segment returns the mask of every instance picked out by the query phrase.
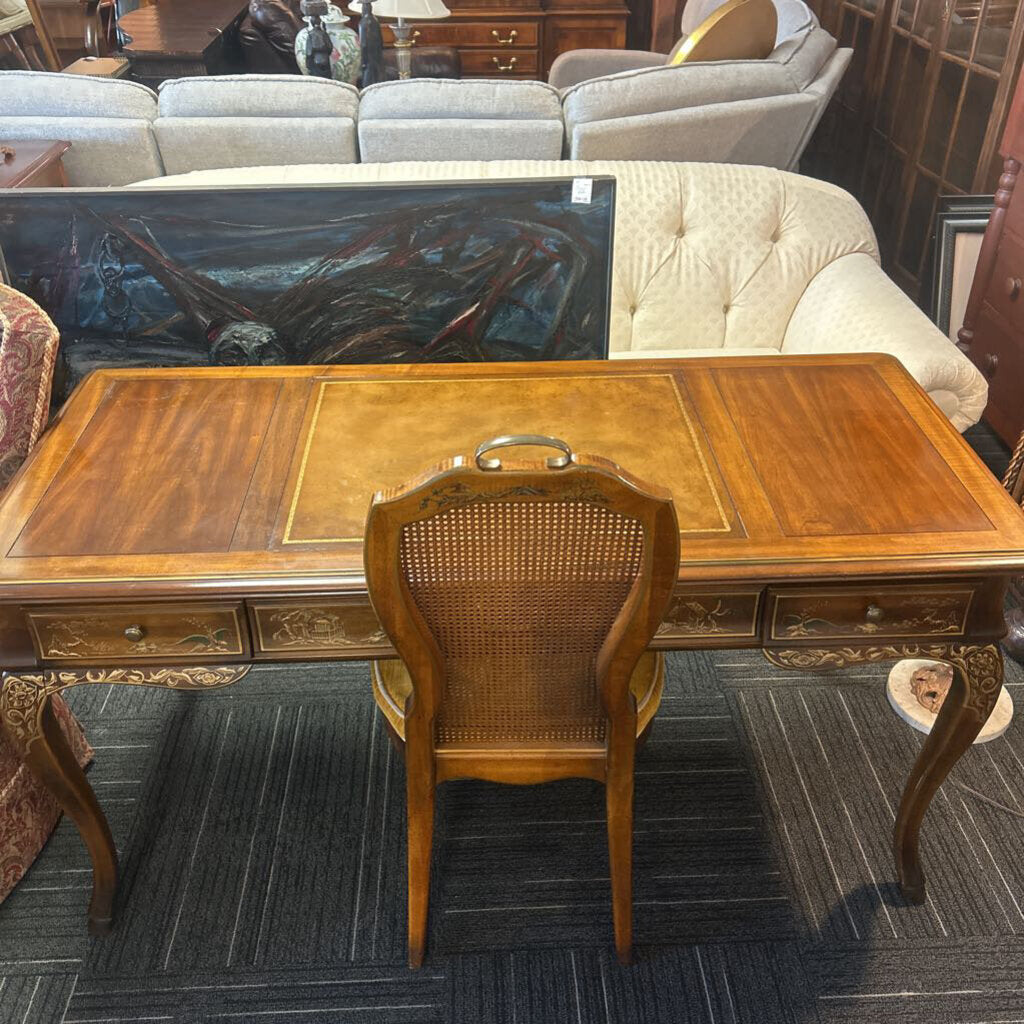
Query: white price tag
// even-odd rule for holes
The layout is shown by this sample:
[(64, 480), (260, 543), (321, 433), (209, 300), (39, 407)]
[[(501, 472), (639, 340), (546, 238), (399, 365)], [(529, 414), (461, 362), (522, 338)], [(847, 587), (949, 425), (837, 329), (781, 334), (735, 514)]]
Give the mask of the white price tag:
[(591, 203), (593, 182), (591, 177), (585, 178), (574, 178), (572, 187), (571, 200), (572, 203), (588, 204)]

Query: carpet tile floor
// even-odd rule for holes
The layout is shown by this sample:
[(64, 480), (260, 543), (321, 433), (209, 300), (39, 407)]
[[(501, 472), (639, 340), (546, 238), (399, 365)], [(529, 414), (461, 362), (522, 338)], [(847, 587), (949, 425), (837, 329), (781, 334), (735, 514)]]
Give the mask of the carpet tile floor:
[[(235, 688), (199, 695), (111, 688), (71, 691), (71, 700), (98, 752), (90, 777), (111, 819), (122, 860), (122, 886), (114, 935), (90, 940), (83, 927), (90, 883), (86, 856), (70, 823), (62, 822), (37, 864), (0, 910), (0, 1020), (8, 1024), (111, 1024), (131, 1021), (376, 1022), (737, 1024), (769, 1022), (975, 1024), (1024, 1018), (1024, 816), (1024, 770), (1024, 734), (1016, 721), (1005, 737), (971, 751), (935, 800), (923, 841), (931, 895), (924, 907), (905, 907), (896, 890), (888, 847), (896, 801), (921, 739), (887, 708), (881, 667), (815, 676), (782, 672), (754, 652), (672, 654), (666, 697), (637, 769), (635, 912), (639, 962), (622, 969), (612, 955), (602, 790), (586, 780), (519, 788), (472, 782), (446, 784), (440, 795), (429, 956), (419, 973), (404, 968), (404, 768), (375, 717), (365, 664), (257, 668)], [(1009, 665), (1010, 693), (1024, 702), (1024, 671)], [(987, 794), (1002, 806), (985, 803), (962, 786)]]

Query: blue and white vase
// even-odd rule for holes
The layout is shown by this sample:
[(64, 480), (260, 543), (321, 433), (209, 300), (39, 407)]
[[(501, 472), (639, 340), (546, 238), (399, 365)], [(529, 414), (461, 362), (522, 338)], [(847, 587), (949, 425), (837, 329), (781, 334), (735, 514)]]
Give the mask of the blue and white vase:
[[(347, 23), (349, 19), (337, 5), (330, 3), (328, 12), (322, 19), (324, 27), (333, 44), (333, 48), (330, 59), (333, 80), (356, 84), (361, 70), (361, 59), (358, 35)], [(311, 18), (303, 18), (307, 25), (297, 33), (295, 41), (295, 54), (298, 67), (303, 74), (308, 74), (306, 62), (306, 41), (311, 23)]]

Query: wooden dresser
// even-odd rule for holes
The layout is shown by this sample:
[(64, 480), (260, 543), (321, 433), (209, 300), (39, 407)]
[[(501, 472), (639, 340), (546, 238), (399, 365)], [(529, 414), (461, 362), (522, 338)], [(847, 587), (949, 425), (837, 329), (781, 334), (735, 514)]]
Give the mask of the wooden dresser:
[(983, 242), (962, 327), (958, 335), (959, 345), (989, 380), (990, 392), (985, 418), (1011, 447), (1015, 445), (1024, 425), (1024, 296), (1021, 291), (1024, 280), (1024, 187), (1016, 188), (1024, 156), (1024, 75), (1018, 81), (999, 151), (1004, 160), (995, 198), (995, 204)]
[(452, 15), (442, 21), (417, 23), (416, 40), (424, 45), (454, 46), (459, 50), (464, 77), (546, 79), (551, 64), (560, 53), (578, 48), (603, 48), (620, 49), (625, 46), (628, 10), (622, 0), (513, 0), (489, 4), (480, 0), (462, 3), (457, 0), (447, 0)]

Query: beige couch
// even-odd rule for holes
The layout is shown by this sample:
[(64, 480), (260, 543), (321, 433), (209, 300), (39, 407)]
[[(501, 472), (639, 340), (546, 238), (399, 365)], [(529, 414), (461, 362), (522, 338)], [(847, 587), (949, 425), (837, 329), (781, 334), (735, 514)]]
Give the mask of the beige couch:
[(874, 233), (862, 209), (845, 191), (819, 181), (770, 168), (734, 165), (639, 162), (503, 161), (499, 162), (427, 162), (267, 167), (202, 172), (154, 180), (154, 186), (373, 182), (603, 174), (615, 175), (617, 186), (610, 339), (612, 358), (824, 352), (887, 352), (898, 358), (961, 431), (979, 420), (987, 398), (987, 384), (977, 370), (881, 270)]

